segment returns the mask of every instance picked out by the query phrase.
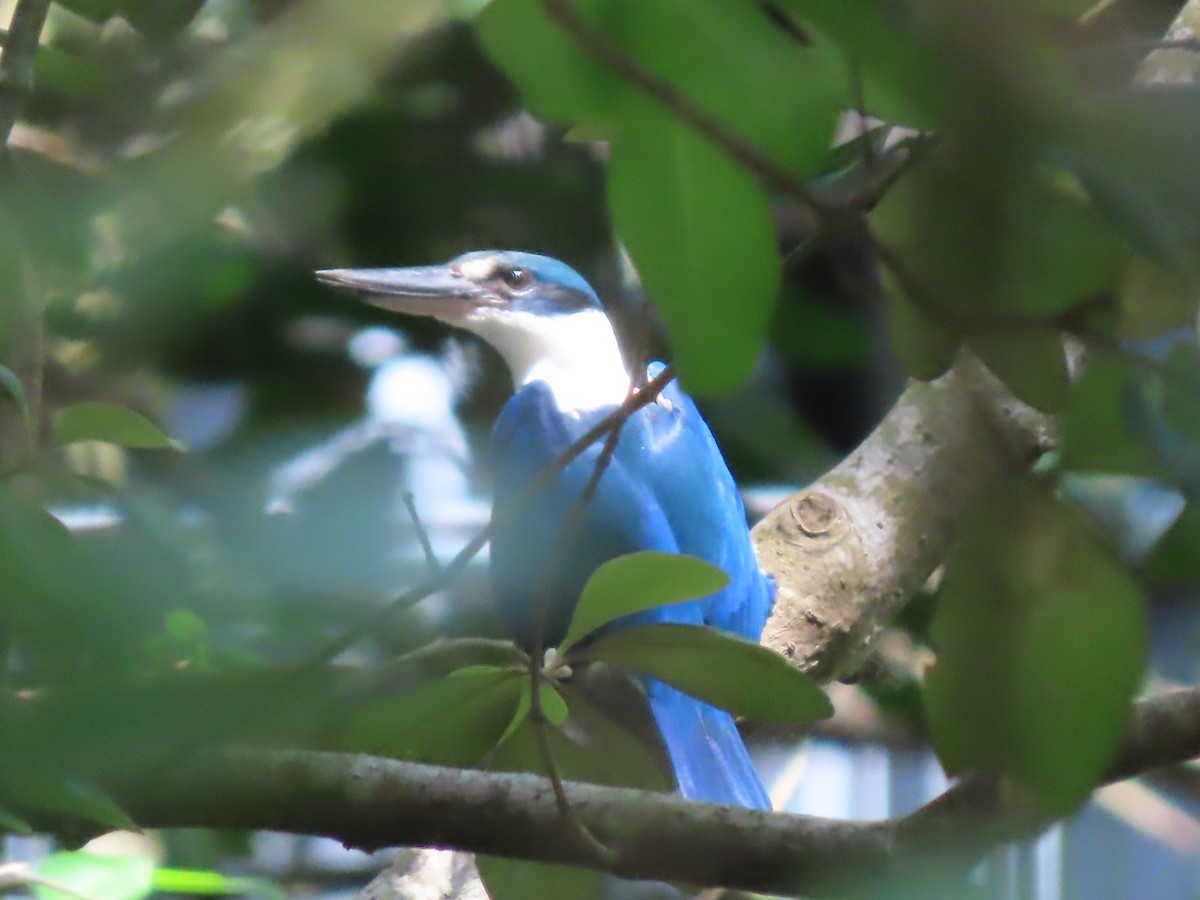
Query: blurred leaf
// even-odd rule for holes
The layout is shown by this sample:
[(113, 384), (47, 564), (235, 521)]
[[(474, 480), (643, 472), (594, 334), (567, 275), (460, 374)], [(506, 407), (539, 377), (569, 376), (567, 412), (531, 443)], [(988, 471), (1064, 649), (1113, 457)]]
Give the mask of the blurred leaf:
[(903, 293), (903, 289), (889, 276), (886, 309), (892, 347), (905, 371), (915, 378), (927, 381), (940, 377), (953, 365), (962, 342), (962, 334), (944, 321), (926, 315), (915, 307)]
[(476, 865), (491, 900), (539, 900), (543, 898), (578, 898), (582, 900), (601, 900), (606, 895), (602, 890), (604, 875), (601, 871), (482, 855), (477, 855)]
[(1072, 387), (1062, 423), (1061, 462), (1063, 467), (1070, 470), (1154, 475), (1159, 470), (1154, 457), (1132, 427), (1134, 407), (1140, 403), (1136, 375), (1130, 361), (1124, 357), (1103, 353), (1093, 353), (1088, 358), (1082, 375)]
[(119, 6), (119, 0), (57, 0), (59, 5), (78, 15), (95, 22), (103, 22), (117, 13)]
[(1129, 254), (1127, 246), (1093, 206), (1081, 199), (1076, 188), (1050, 183), (1041, 171), (998, 160), (994, 163), (975, 145), (943, 144), (925, 154), (903, 174), (871, 214), (878, 236), (904, 260), (909, 281), (919, 287), (927, 303), (961, 319), (983, 310), (1023, 318), (1055, 318), (1114, 290)]
[(114, 830), (138, 830), (138, 826), (107, 792), (97, 784), (47, 769), (37, 771), (26, 769), (18, 773), (6, 773), (0, 783), (0, 792), (32, 808), (70, 814), (98, 823)]
[(0, 363), (0, 388), (17, 406), (21, 414), (25, 429), (28, 434), (32, 434), (32, 424), (31, 413), (24, 387), (19, 377), (9, 368)]
[(966, 522), (948, 560), (930, 632), (938, 660), (926, 677), (926, 700), (935, 747), (947, 772), (1000, 771), (1035, 792), (1048, 809), (1058, 812), (1071, 808), (1093, 789), (1114, 757), (1128, 718), (1131, 699), (1142, 678), (1146, 629), (1140, 594), (1126, 572), (1095, 544), (1081, 515), (1020, 482), (998, 492)]
[(1200, 510), (1194, 502), (1189, 502), (1183, 512), (1154, 549), (1145, 563), (1141, 574), (1150, 584), (1172, 586), (1193, 585), (1200, 581)]
[(527, 679), (523, 672), (480, 665), (462, 670), (413, 692), (377, 701), (354, 714), (342, 749), (352, 752), (364, 752), (445, 765), (467, 766), (477, 764), (502, 736), (512, 720)]
[(1199, 294), (1196, 288), (1186, 277), (1166, 269), (1138, 255), (1125, 272), (1120, 291), (1120, 334), (1123, 338), (1137, 340), (1152, 340), (1174, 331), (1192, 326), (1195, 320)]
[(970, 337), (971, 344), (991, 371), (1001, 379), (1017, 398), (1044, 412), (1059, 412), (1066, 406), (1068, 399), (1069, 381), (1062, 335), (1056, 330), (1044, 328), (1019, 330), (1001, 329), (974, 332)]
[(774, 652), (752, 642), (707, 627), (671, 624), (657, 624), (612, 632), (599, 638), (584, 654), (587, 658), (622, 665), (747, 719), (770, 722), (810, 721), (830, 716), (833, 708), (820, 687)]
[(32, 825), (23, 819), (8, 811), (0, 808), (0, 831), (26, 835), (35, 833)]
[[(536, 115), (555, 121), (574, 123), (605, 118), (618, 92), (626, 89), (620, 78), (579, 50), (573, 38), (546, 16), (541, 0), (492, 0), (479, 17), (476, 25), (481, 43), (491, 57), (520, 88), (525, 105)], [(576, 0), (573, 5), (580, 16), (594, 25), (611, 14), (612, 5), (602, 0)]]
[(623, 106), (611, 150), (608, 197), (616, 232), (627, 248), (647, 290), (668, 322), (676, 360), (685, 386), (695, 394), (729, 389), (747, 379), (763, 341), (780, 281), (779, 257), (768, 202), (753, 177), (700, 136), (645, 100), (635, 100)]
[(607, 561), (595, 570), (583, 588), (566, 635), (560, 645), (559, 651), (565, 654), (570, 646), (602, 626), (625, 615), (664, 605), (707, 596), (728, 586), (729, 578), (724, 571), (700, 559), (682, 554), (644, 551), (624, 555)]
[(279, 900), (286, 900), (287, 893), (277, 885), (265, 879), (226, 876), (214, 871), (186, 869), (157, 868), (152, 875), (153, 890), (175, 894), (202, 895), (230, 895), (235, 894)]
[(156, 425), (139, 413), (111, 403), (96, 401), (87, 401), (64, 407), (55, 418), (55, 431), (58, 442), (63, 445), (90, 440), (108, 442), (128, 447), (149, 449), (168, 448), (179, 450), (186, 449), (181, 442), (171, 439)]
[(58, 852), (47, 857), (35, 866), (39, 876), (68, 888), (74, 893), (58, 890), (43, 884), (31, 884), (32, 893), (40, 900), (77, 900), (80, 895), (96, 900), (138, 900), (149, 895), (153, 889), (154, 861), (144, 856), (116, 856), (100, 855), (84, 852)]
[(118, 6), (123, 16), (140, 32), (151, 39), (160, 40), (171, 37), (188, 26), (204, 4), (205, 0), (118, 0)]
[(1176, 343), (1168, 352), (1166, 362), (1169, 375), (1163, 377), (1163, 412), (1168, 426), (1183, 437), (1193, 440), (1200, 440), (1200, 349), (1193, 340)]

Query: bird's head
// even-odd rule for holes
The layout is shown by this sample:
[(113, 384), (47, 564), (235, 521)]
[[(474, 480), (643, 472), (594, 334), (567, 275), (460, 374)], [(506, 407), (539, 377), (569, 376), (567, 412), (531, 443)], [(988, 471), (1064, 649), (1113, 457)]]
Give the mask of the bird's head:
[[(368, 303), (387, 310), (431, 317), (477, 334), (503, 355), (518, 386), (537, 380), (547, 381), (561, 402), (577, 405), (573, 400), (587, 400), (586, 405), (603, 394), (604, 402), (621, 401), (629, 381), (610, 323), (592, 287), (573, 268), (558, 260), (524, 251), (471, 251), (443, 265), (401, 268), (317, 270), (318, 281), (357, 294)], [(569, 383), (589, 380), (598, 385), (595, 390), (572, 389)]]

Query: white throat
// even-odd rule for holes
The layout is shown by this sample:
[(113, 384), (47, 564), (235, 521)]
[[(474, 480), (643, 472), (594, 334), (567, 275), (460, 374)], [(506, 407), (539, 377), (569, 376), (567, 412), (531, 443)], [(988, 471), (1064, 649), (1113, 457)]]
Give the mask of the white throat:
[(510, 369), (516, 389), (536, 381), (545, 381), (559, 409), (565, 411), (580, 411), (619, 404), (626, 399), (630, 379), (608, 318), (599, 310), (585, 310), (565, 315), (545, 317), (509, 311), (494, 315), (485, 307), (469, 320), (458, 323), (480, 336), (499, 351)]

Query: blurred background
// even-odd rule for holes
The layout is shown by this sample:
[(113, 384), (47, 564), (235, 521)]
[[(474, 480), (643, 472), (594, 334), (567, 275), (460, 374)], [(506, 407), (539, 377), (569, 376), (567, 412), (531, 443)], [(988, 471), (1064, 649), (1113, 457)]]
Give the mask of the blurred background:
[[(157, 671), (298, 660), (428, 573), (415, 522), (427, 532), (435, 555), (445, 563), (487, 522), (490, 490), (487, 432), (511, 385), (493, 351), (429, 322), (395, 318), (329, 293), (311, 278), (317, 267), (438, 263), (469, 249), (519, 248), (564, 258), (593, 282), (631, 347), (648, 336), (656, 355), (670, 354), (666, 335), (615, 244), (605, 204), (606, 148), (537, 121), (482, 51), (469, 22), (482, 2), (299, 3), (286, 0), (75, 0), (53, 4), (0, 179), (0, 336), (8, 391), (0, 507), (0, 631), (14, 688)], [(829, 468), (870, 432), (905, 385), (875, 297), (877, 279), (866, 249), (849, 240), (807, 244), (815, 224), (782, 202), (772, 210), (785, 263), (783, 292), (750, 383), (700, 402), (755, 517)], [(925, 664), (929, 598), (918, 598), (883, 648), (875, 679), (834, 688), (840, 719), (800, 744), (765, 739), (758, 750), (778, 804), (796, 812), (879, 819), (912, 810), (946, 784), (925, 742), (917, 681)], [(981, 893), (999, 898), (1196, 897), (1200, 880), (1200, 771), (1184, 765), (1166, 774), (1103, 789), (1078, 817), (1031, 847), (1004, 848), (977, 873)], [(309, 838), (188, 831), (153, 835), (134, 848), (167, 867), (224, 872), (228, 892), (351, 897), (385, 861)], [(437, 594), (390, 621), (338, 661), (375, 663), (444, 635), (499, 634), (487, 601), (485, 553), (450, 593)], [(1144, 553), (1180, 515), (1181, 494), (1125, 479), (1077, 482), (1076, 496), (1133, 549)], [(1154, 677), (1163, 684), (1192, 682), (1199, 643), (1194, 586), (1179, 584), (1154, 597)], [(1135, 48), (1111, 64), (1114, 79), (1131, 71), (1137, 48), (1159, 37), (1180, 5), (1164, 0), (1128, 0), (1106, 19), (1115, 46)], [(4, 837), (4, 860), (38, 864), (59, 845), (46, 835)], [(39, 431), (60, 436), (27, 449), (20, 412), (24, 403)], [(74, 724), (80, 741), (109, 726), (99, 712)], [(45, 508), (76, 537), (66, 545), (39, 514)], [(93, 403), (115, 404), (149, 419), (143, 427)], [(862, 125), (849, 116), (838, 142), (861, 141)], [(14, 3), (0, 1), (0, 20), (9, 21)]]

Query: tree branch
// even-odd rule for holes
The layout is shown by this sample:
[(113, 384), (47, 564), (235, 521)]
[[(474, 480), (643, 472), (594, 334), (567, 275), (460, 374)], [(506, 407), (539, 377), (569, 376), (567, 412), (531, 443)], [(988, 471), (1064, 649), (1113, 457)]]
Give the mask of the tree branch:
[(18, 113), (20, 102), (32, 87), (33, 69), (42, 30), (52, 0), (17, 0), (0, 58), (0, 146), (6, 146)]
[(894, 407), (864, 443), (833, 470), (777, 507), (754, 527), (752, 534), (760, 564), (778, 580), (777, 598), (761, 640), (822, 682), (852, 675), (860, 667), (885, 624), (944, 559), (958, 520), (990, 488), (1021, 472), (1054, 442), (1049, 419), (1011, 398), (1001, 383), (973, 358), (964, 356), (948, 374), (931, 383), (911, 382)]
[[(99, 781), (143, 827), (222, 827), (275, 830), (329, 836), (365, 849), (396, 845), (447, 847), (524, 859), (584, 866), (595, 865), (595, 858), (563, 824), (550, 784), (545, 778), (439, 767), (345, 754), (251, 750), (200, 753), (168, 771), (139, 768), (100, 774)], [(960, 873), (998, 841), (1032, 837), (1053, 820), (1014, 789), (989, 778), (967, 778), (910, 816), (874, 823), (859, 823), (692, 803), (676, 796), (566, 782), (567, 797), (580, 820), (615, 852), (610, 872), (623, 876), (774, 892), (809, 893), (852, 891), (879, 880), (900, 885), (934, 871)], [(1137, 702), (1128, 736), (1106, 780), (1118, 780), (1200, 754), (1200, 689), (1184, 689)], [(15, 813), (51, 831), (64, 820), (37, 811), (14, 809)]]

